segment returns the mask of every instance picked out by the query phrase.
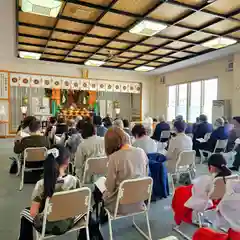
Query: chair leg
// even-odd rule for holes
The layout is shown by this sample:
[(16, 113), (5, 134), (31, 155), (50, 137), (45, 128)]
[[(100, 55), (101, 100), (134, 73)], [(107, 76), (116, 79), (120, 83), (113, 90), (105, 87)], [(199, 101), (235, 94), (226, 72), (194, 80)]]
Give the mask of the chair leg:
[(17, 169), (18, 167), (17, 171), (16, 176), (19, 176), (21, 171), (21, 163), (19, 159), (17, 159)]
[(23, 189), (24, 181), (24, 168), (22, 168), (21, 179), (20, 186), (19, 190), (21, 191)]
[(201, 213), (198, 213), (197, 215), (198, 217), (199, 227), (202, 228), (202, 218)]
[(179, 227), (181, 226), (176, 226), (172, 229), (175, 231), (179, 234), (184, 238), (188, 240), (189, 240), (193, 239), (191, 238), (181, 231)]
[(202, 164), (205, 159), (204, 155), (202, 151), (203, 150), (199, 150), (200, 156), (200, 164)]
[(145, 234), (139, 226), (135, 223), (134, 216), (133, 217), (133, 227), (135, 227), (135, 228), (142, 236), (148, 240), (152, 240), (150, 225), (148, 216), (148, 212), (146, 210), (145, 215), (146, 213), (146, 218), (148, 230), (148, 235)]
[(89, 229), (87, 225), (86, 230), (86, 236), (87, 240), (90, 240)]
[(191, 172), (192, 171), (188, 170), (189, 177), (191, 182), (192, 182), (192, 179)]
[(112, 240), (113, 240), (113, 236), (112, 227), (112, 223), (111, 218), (108, 212), (108, 217), (109, 231), (109, 239)]
[(171, 181), (172, 189), (172, 194), (173, 196), (175, 192), (175, 188), (174, 179), (173, 178), (174, 174), (170, 174)]

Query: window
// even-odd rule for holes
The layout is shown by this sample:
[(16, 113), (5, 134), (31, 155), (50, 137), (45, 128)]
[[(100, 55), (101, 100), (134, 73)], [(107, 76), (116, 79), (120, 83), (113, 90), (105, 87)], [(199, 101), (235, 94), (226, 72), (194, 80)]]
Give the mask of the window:
[(169, 86), (168, 91), (169, 89), (168, 94), (168, 103), (167, 116), (167, 120), (170, 121), (175, 118), (176, 101), (176, 86)]
[(168, 101), (167, 120), (172, 121), (176, 115), (182, 115), (184, 119), (189, 121), (193, 123), (198, 116), (202, 113), (207, 115), (209, 122), (213, 121), (212, 120), (212, 104), (213, 100), (217, 100), (217, 93), (218, 79), (208, 79), (210, 80), (205, 80), (188, 83), (171, 86), (168, 87), (168, 91), (169, 95)]
[(217, 89), (218, 79), (209, 79), (211, 80), (207, 80), (203, 81), (204, 89), (203, 109), (203, 111), (202, 112), (207, 115), (209, 122), (212, 122), (212, 104), (213, 100), (217, 100)]
[(189, 112), (188, 121), (193, 123), (194, 122), (195, 122), (196, 117), (200, 115), (201, 111), (201, 81), (197, 81), (199, 82), (192, 82), (190, 88), (190, 95)]
[(187, 87), (188, 89), (187, 84), (182, 84), (178, 86), (178, 102), (177, 111), (177, 115), (182, 115), (185, 120), (187, 116)]

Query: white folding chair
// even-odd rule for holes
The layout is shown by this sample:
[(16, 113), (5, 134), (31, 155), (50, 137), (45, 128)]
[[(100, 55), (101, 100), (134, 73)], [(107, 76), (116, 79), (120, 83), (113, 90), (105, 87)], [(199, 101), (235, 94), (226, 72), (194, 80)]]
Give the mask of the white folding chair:
[(52, 238), (57, 236), (51, 235), (47, 235), (45, 231), (46, 231), (46, 227), (47, 221), (50, 222), (60, 221), (79, 216), (83, 217), (77, 222), (75, 226), (67, 232), (65, 234), (75, 231), (80, 231), (78, 230), (86, 228), (86, 234), (87, 240), (90, 240), (88, 224), (89, 224), (89, 216), (91, 205), (91, 192), (89, 188), (85, 187), (78, 189), (60, 192), (55, 193), (51, 198), (47, 198), (45, 204), (43, 220), (43, 224), (41, 233), (36, 230), (36, 240), (42, 240)]
[(193, 134), (191, 133), (187, 133), (189, 134), (185, 134), (188, 136), (192, 139), (193, 139)]
[[(221, 150), (223, 151), (221, 152), (225, 152), (228, 142), (228, 139), (224, 139), (226, 140), (217, 140), (215, 147), (213, 151), (213, 152), (205, 150), (199, 150), (201, 158), (201, 164), (202, 164), (204, 160), (209, 158), (212, 154), (216, 153), (216, 151), (220, 149)], [(208, 155), (206, 156), (206, 158), (204, 154)]]
[[(119, 187), (115, 209), (113, 213), (111, 212), (106, 208), (105, 209), (108, 215), (109, 225), (109, 230), (110, 240), (114, 239), (113, 238), (112, 227), (112, 221), (115, 220), (132, 216), (133, 218), (133, 225), (140, 234), (145, 238), (149, 240), (152, 240), (151, 232), (148, 213), (150, 206), (151, 197), (152, 193), (152, 188), (153, 182), (152, 178), (148, 177), (143, 177), (145, 178), (132, 179), (126, 180), (121, 183)], [(126, 215), (120, 215), (118, 214), (119, 210), (119, 207), (124, 207), (124, 205), (133, 204), (142, 202), (146, 201), (147, 199), (147, 205), (144, 204), (142, 209), (138, 212), (136, 212)], [(147, 236), (137, 225), (134, 220), (134, 216), (138, 215), (140, 214), (145, 214), (146, 218), (148, 232)]]
[(43, 165), (42, 167), (34, 168), (26, 168), (26, 163), (32, 163), (37, 162), (44, 161), (47, 155), (47, 148), (43, 147), (36, 147), (32, 148), (26, 148), (24, 151), (23, 161), (23, 165), (21, 167), (21, 161), (19, 158), (18, 166), (20, 170), (21, 168), (21, 178), (19, 191), (23, 189), (24, 181), (24, 174), (26, 171), (43, 170)]
[(175, 191), (175, 187), (173, 175), (179, 177), (181, 174), (186, 173), (189, 175), (190, 180), (192, 180), (191, 171), (192, 169), (193, 171), (196, 167), (195, 164), (196, 152), (193, 150), (185, 150), (187, 151), (183, 151), (179, 154), (178, 159), (176, 165), (175, 172), (171, 173), (170, 174), (172, 185), (173, 194)]
[(86, 160), (84, 169), (82, 181), (82, 185), (83, 185), (87, 182), (86, 181), (87, 176), (93, 176), (95, 175), (106, 176), (108, 167), (108, 157), (104, 156), (106, 157), (97, 157), (89, 158)]
[(167, 236), (169, 237), (158, 239), (161, 240), (178, 240), (178, 238), (174, 236)]
[(170, 130), (166, 130), (161, 132), (160, 141), (160, 143), (162, 139), (169, 139), (171, 134), (171, 131)]

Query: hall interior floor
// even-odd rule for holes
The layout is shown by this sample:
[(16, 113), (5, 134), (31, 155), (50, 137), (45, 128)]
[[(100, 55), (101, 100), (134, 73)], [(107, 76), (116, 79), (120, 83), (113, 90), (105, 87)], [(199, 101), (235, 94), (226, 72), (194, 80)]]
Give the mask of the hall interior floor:
[[(5, 240), (16, 240), (18, 236), (20, 219), (19, 215), (22, 209), (29, 206), (32, 191), (34, 186), (32, 185), (24, 185), (24, 189), (21, 191), (18, 190), (20, 181), (19, 177), (9, 174), (9, 169), (10, 163), (9, 157), (13, 155), (12, 151), (13, 147), (13, 139), (0, 139), (0, 154), (1, 158), (0, 179), (0, 239)], [(172, 235), (177, 236), (179, 240), (183, 240), (177, 233), (172, 230), (174, 224), (172, 211), (171, 208), (171, 196), (168, 199), (160, 200), (155, 203), (152, 203), (149, 215), (153, 240), (155, 240)], [(115, 240), (137, 240), (144, 239), (132, 226), (130, 217), (126, 219), (121, 219), (113, 222), (113, 235)], [(181, 229), (190, 236), (192, 235), (196, 228), (187, 224), (185, 225), (181, 225)], [(67, 240), (77, 240), (76, 233), (72, 233), (52, 239)], [(142, 215), (136, 217), (136, 221), (146, 232), (146, 226), (145, 217)], [(107, 224), (102, 227), (103, 239), (109, 239), (108, 232), (108, 226)], [(207, 167), (203, 166), (197, 165), (197, 175), (202, 174), (207, 171)]]

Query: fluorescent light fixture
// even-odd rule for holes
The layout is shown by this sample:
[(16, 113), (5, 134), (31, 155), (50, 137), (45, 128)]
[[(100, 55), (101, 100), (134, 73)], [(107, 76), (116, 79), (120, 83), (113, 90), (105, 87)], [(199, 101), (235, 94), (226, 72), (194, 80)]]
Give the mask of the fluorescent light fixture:
[(237, 41), (233, 39), (225, 37), (220, 37), (204, 42), (202, 45), (202, 46), (210, 48), (218, 49), (223, 48), (230, 45), (235, 44)]
[(20, 58), (28, 59), (32, 59), (39, 60), (41, 56), (41, 53), (28, 52), (24, 51), (19, 51), (19, 54)]
[(145, 72), (150, 71), (155, 69), (155, 67), (147, 66), (141, 66), (136, 68), (135, 67), (135, 71), (140, 71)]
[(23, 12), (27, 12), (40, 15), (51, 17), (57, 17), (62, 5), (62, 2), (58, 0), (22, 0), (22, 7), (21, 7)]
[(167, 25), (165, 24), (152, 21), (146, 20), (144, 20), (142, 21), (129, 30), (129, 32), (142, 35), (148, 36), (152, 36), (164, 29), (167, 28)]
[(87, 60), (84, 64), (88, 66), (96, 66), (94, 67), (99, 66), (100, 66), (104, 64), (105, 62), (106, 61), (94, 60)]

